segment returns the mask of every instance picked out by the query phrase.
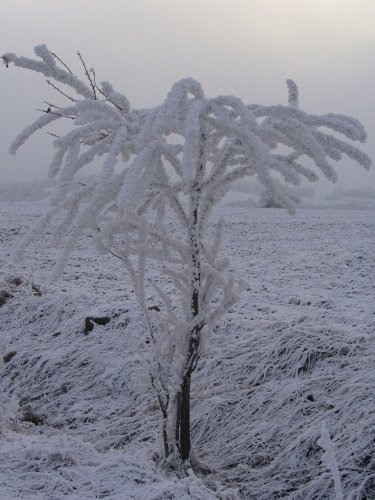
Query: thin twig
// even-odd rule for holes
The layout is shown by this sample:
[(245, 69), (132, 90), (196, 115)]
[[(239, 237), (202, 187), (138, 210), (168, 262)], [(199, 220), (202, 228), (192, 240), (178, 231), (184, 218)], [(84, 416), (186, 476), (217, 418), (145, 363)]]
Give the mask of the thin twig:
[(44, 110), (37, 108), (36, 107), (37, 111), (39, 111), (47, 114), (51, 114), (62, 117), (74, 120), (76, 118), (72, 116), (63, 115), (63, 114), (56, 113), (50, 110), (50, 107), (48, 110)]
[(42, 101), (50, 107), (50, 108), (61, 109), (61, 108), (53, 104), (46, 101)]
[(50, 52), (52, 56), (56, 58), (67, 70), (72, 76), (73, 74), (73, 73), (70, 69), (56, 54), (52, 52)]
[(108, 252), (112, 255), (116, 257), (122, 261), (123, 261), (123, 258), (115, 253), (110, 249), (108, 249)]
[[(123, 258), (114, 252), (110, 249), (108, 249), (108, 251), (109, 253), (122, 261), (123, 261)], [(98, 232), (102, 232), (100, 228), (97, 225), (96, 230), (97, 228)], [(81, 183), (81, 182), (79, 183), (83, 185), (85, 185)]]
[(92, 89), (94, 95), (94, 99), (97, 100), (95, 86), (87, 68), (82, 56), (80, 52), (78, 51), (77, 53), (80, 60), (83, 66), (88, 80)]
[(96, 74), (94, 68), (91, 68), (90, 71), (91, 72), (93, 76), (93, 80), (95, 88), (97, 89), (99, 93), (105, 97), (107, 101), (113, 104), (118, 110), (123, 111), (123, 108), (122, 108), (114, 102), (107, 97), (99, 86), (97, 85), (96, 80)]
[(45, 81), (55, 89), (53, 90), (55, 90), (71, 101), (73, 102), (77, 102), (77, 100), (73, 98), (64, 92), (56, 86), (49, 80), (47, 80)]
[(57, 138), (61, 138), (62, 137), (58, 135), (51, 132), (46, 132), (47, 134), (53, 137)]

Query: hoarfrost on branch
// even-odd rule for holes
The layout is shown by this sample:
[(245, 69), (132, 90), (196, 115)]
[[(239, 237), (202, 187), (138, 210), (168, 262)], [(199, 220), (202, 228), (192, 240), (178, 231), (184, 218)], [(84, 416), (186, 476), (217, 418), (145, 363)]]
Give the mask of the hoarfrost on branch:
[[(49, 174), (57, 180), (49, 210), (21, 244), (18, 253), (20, 257), (38, 233), (59, 214), (65, 214), (56, 227), (54, 236), (64, 249), (55, 267), (55, 276), (61, 274), (82, 230), (89, 228), (95, 233), (98, 246), (122, 260), (129, 274), (146, 326), (145, 337), (135, 339), (162, 413), (161, 431), (163, 450), (166, 457), (190, 458), (190, 391), (191, 375), (198, 362), (204, 337), (236, 301), (240, 290), (227, 259), (219, 255), (224, 221), (217, 222), (212, 239), (205, 238), (212, 210), (225, 194), (233, 181), (248, 176), (256, 177), (277, 204), (293, 212), (295, 202), (282, 182), (298, 185), (302, 178), (316, 182), (319, 172), (334, 183), (337, 177), (331, 162), (341, 160), (343, 153), (368, 170), (371, 162), (368, 156), (344, 139), (363, 142), (367, 139), (363, 127), (356, 119), (339, 114), (311, 115), (299, 109), (297, 85), (288, 79), (288, 105), (248, 105), (235, 96), (206, 97), (200, 84), (189, 77), (175, 83), (162, 105), (146, 110), (132, 108), (126, 97), (114, 90), (108, 82), (96, 83), (94, 72), (89, 73), (85, 65), (87, 83), (72, 74), (43, 44), (34, 49), (40, 61), (5, 53), (4, 62), (36, 71), (76, 92), (77, 97), (69, 99), (69, 105), (46, 113), (23, 131), (15, 140), (10, 149), (13, 154), (33, 133), (58, 119), (71, 118), (74, 128), (54, 141), (55, 153), (50, 165)], [(101, 171), (84, 186), (77, 181), (79, 172), (96, 158), (103, 158)], [(148, 260), (159, 263), (161, 279), (151, 281), (147, 276)], [(158, 306), (148, 301), (150, 287), (154, 291)]]

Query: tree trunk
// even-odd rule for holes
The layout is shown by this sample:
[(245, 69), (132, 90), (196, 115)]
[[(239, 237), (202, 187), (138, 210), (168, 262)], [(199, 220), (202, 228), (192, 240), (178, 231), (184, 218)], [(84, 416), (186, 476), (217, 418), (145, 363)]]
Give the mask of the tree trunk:
[[(177, 447), (179, 451), (181, 459), (184, 461), (189, 459), (191, 447), (190, 428), (190, 399), (191, 377), (193, 371), (194, 371), (198, 356), (198, 352), (200, 341), (201, 326), (199, 324), (193, 328), (190, 335), (186, 371), (183, 377), (179, 392), (177, 396), (176, 429), (176, 433), (175, 438)], [(192, 304), (193, 319), (197, 316), (199, 311), (198, 302), (199, 295), (197, 287), (192, 294)], [(197, 261), (197, 270), (196, 279), (200, 283), (200, 263)]]
[[(177, 397), (176, 408), (175, 442), (181, 458), (184, 461), (189, 459), (191, 447), (190, 428), (190, 401), (191, 375), (195, 368), (198, 356), (198, 352), (200, 341), (201, 325), (195, 325), (192, 329), (190, 333), (187, 357), (185, 370)], [(192, 319), (194, 320), (199, 312), (199, 298), (200, 270), (199, 251), (192, 252), (194, 268), (191, 302)]]
[[(181, 459), (184, 461), (190, 458), (191, 445), (190, 428), (190, 401), (191, 375), (195, 368), (198, 358), (198, 354), (202, 325), (195, 325), (190, 332), (187, 358), (187, 362), (181, 384), (179, 393), (177, 395), (176, 428), (175, 441), (180, 454)], [(192, 273), (190, 305), (191, 309), (191, 319), (193, 323), (199, 312), (199, 297), (201, 282), (201, 271), (200, 246), (201, 238), (199, 232), (198, 209), (200, 201), (200, 189), (199, 185), (200, 177), (204, 170), (204, 152), (205, 136), (202, 132), (201, 137), (201, 144), (199, 156), (199, 164), (197, 168), (197, 181), (192, 198), (192, 224), (189, 229), (190, 237)]]
[(179, 440), (179, 444), (178, 442), (182, 461), (189, 460), (191, 447), (190, 432), (190, 389), (191, 375), (187, 374), (183, 379), (181, 386), (179, 415), (180, 419), (179, 425), (180, 429)]

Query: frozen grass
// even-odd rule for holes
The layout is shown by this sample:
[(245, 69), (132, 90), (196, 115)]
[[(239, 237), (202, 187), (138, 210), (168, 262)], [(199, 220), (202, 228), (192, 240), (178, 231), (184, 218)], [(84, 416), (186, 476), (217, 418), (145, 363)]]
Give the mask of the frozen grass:
[[(193, 380), (193, 446), (196, 471), (180, 477), (161, 464), (157, 457), (159, 412), (129, 339), (130, 335), (143, 335), (131, 289), (118, 262), (105, 255), (99, 256), (83, 239), (61, 282), (54, 284), (47, 282), (53, 254), (47, 239), (40, 240), (22, 267), (12, 268), (9, 258), (14, 244), (40, 209), (40, 204), (2, 204), (1, 214), (2, 262), (1, 289), (11, 295), (0, 309), (2, 357), (7, 359), (0, 373), (1, 395), (0, 498), (38, 499), (133, 498), (139, 499), (190, 498), (316, 499), (335, 498), (334, 469), (324, 458), (325, 449), (321, 440), (322, 421), (333, 449), (344, 499), (375, 498), (375, 420), (374, 279), (374, 212), (305, 211), (290, 219), (283, 211), (230, 209), (225, 252), (232, 254), (233, 265), (248, 284), (241, 301), (206, 341), (201, 362)], [(112, 321), (84, 334), (86, 316), (107, 315)]]

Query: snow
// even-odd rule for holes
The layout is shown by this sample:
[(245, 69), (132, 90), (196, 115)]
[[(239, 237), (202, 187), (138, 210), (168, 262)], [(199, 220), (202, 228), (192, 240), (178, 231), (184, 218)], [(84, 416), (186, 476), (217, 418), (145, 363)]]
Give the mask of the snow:
[[(206, 235), (215, 235), (214, 223), (223, 216), (227, 221), (220, 256), (229, 256), (244, 289), (239, 303), (234, 305), (204, 343), (202, 357), (192, 381), (192, 437), (194, 458), (201, 465), (184, 477), (163, 466), (157, 455), (162, 446), (159, 435), (160, 411), (139, 358), (133, 349), (134, 338), (142, 338), (145, 328), (139, 315), (132, 285), (120, 260), (109, 254), (98, 254), (89, 231), (85, 230), (59, 282), (50, 282), (51, 273), (58, 250), (52, 245), (53, 226), (29, 247), (23, 264), (13, 264), (14, 251), (21, 237), (46, 212), (46, 200), (31, 202), (0, 202), (0, 290), (10, 295), (0, 309), (0, 351), (5, 360), (0, 371), (0, 495), (1, 499), (114, 498), (156, 499), (305, 498), (334, 498), (342, 492), (343, 498), (375, 498), (374, 428), (375, 374), (374, 330), (375, 211), (371, 210), (346, 210), (331, 200), (332, 209), (306, 208), (291, 217), (283, 210), (219, 206), (214, 213)], [(85, 332), (85, 318), (91, 316), (109, 317), (107, 325), (96, 324), (91, 332)], [(147, 302), (157, 304), (157, 296), (148, 289)], [(151, 278), (156, 284), (159, 276), (151, 269)]]

